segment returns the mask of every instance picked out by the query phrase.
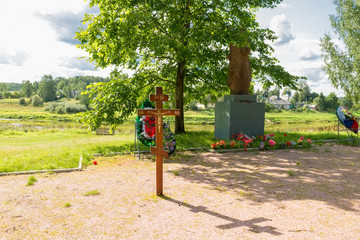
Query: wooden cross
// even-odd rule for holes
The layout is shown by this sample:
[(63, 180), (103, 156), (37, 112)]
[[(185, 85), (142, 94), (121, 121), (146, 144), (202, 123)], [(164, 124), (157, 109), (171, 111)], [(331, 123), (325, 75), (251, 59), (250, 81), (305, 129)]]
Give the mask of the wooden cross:
[(156, 187), (157, 195), (163, 195), (163, 157), (168, 158), (168, 152), (163, 150), (163, 116), (180, 116), (180, 109), (169, 109), (167, 110), (163, 109), (163, 101), (168, 101), (168, 95), (163, 95), (162, 87), (156, 87), (156, 95), (150, 95), (150, 101), (156, 101), (156, 109), (138, 109), (138, 116), (155, 116), (156, 140), (156, 147), (151, 147), (149, 152), (156, 155)]

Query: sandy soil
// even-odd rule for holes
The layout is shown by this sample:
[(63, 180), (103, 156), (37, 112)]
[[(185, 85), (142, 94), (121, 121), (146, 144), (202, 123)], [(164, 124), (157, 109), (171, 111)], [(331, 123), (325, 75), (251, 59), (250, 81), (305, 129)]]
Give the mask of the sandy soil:
[[(282, 150), (261, 152), (217, 153), (182, 153), (164, 163), (164, 198), (155, 195), (155, 163), (149, 160), (138, 160), (130, 156), (119, 156), (108, 158), (97, 158), (99, 165), (94, 165), (81, 172), (54, 174), (40, 174), (34, 175), (38, 181), (32, 186), (26, 186), (29, 175), (0, 177), (0, 239), (204, 239), (352, 239), (360, 239), (360, 148), (329, 144), (302, 150)], [(98, 195), (85, 196), (87, 192), (98, 190)]]

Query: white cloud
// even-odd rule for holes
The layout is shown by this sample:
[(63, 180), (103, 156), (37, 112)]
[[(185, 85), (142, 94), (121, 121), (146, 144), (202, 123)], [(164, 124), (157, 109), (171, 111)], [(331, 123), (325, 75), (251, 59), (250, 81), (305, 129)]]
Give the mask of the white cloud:
[(291, 31), (291, 24), (287, 19), (286, 15), (284, 14), (280, 14), (282, 15), (275, 15), (271, 20), (269, 25), (270, 29), (274, 31), (278, 37), (278, 38), (275, 43), (277, 45), (283, 45), (289, 43), (292, 39), (293, 41), (294, 37)]
[(290, 6), (290, 5), (285, 3), (281, 3), (277, 6), (283, 8), (289, 8)]
[(317, 50), (320, 50), (317, 48), (315, 49), (308, 46), (304, 46), (297, 55), (299, 59), (304, 60), (316, 60), (320, 58), (321, 57), (321, 53)]
[(92, 12), (97, 9), (89, 9), (88, 3), (81, 0), (63, 0), (59, 1), (39, 0), (1, 0), (0, 17), (0, 28), (2, 32), (0, 40), (0, 82), (21, 82), (22, 80), (39, 81), (43, 75), (50, 74), (54, 76), (61, 76), (68, 77), (76, 75), (92, 75), (105, 77), (109, 75), (110, 70), (95, 70), (94, 67), (85, 62), (73, 61), (76, 56), (89, 56), (86, 52), (78, 49), (74, 46), (75, 40), (73, 39), (75, 32), (81, 24), (80, 22), (85, 12)]

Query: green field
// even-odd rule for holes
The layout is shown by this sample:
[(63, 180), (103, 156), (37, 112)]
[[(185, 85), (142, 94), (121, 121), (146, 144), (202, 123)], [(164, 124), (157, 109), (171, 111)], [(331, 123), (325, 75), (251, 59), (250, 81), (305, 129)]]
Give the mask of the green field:
[[(98, 153), (110, 155), (116, 152), (128, 152), (134, 150), (134, 124), (132, 119), (117, 128), (115, 135), (97, 135), (92, 132), (87, 132), (86, 128), (79, 123), (80, 115), (74, 114), (56, 114), (43, 111), (45, 107), (20, 106), (17, 100), (0, 100), (0, 172), (7, 172), (33, 170), (67, 168), (73, 168), (78, 166), (81, 154), (83, 156), (85, 165), (90, 164), (91, 154)], [(296, 138), (304, 136), (313, 140), (337, 138), (337, 119), (334, 113), (305, 112), (301, 113), (288, 112), (284, 111), (280, 113), (266, 113), (265, 133), (275, 132), (279, 134), (286, 133), (290, 136)], [(197, 147), (208, 148), (214, 141), (214, 110), (196, 112), (188, 111), (185, 115), (185, 125), (187, 133), (176, 136), (178, 150)], [(347, 138), (346, 132), (341, 132), (341, 138)], [(173, 118), (169, 118), (171, 125), (173, 130)], [(149, 149), (141, 146), (142, 151)]]

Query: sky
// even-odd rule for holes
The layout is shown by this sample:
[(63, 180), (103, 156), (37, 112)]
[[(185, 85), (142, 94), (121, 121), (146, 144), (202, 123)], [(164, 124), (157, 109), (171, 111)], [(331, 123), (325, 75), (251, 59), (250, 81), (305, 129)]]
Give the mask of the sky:
[[(68, 77), (81, 75), (108, 76), (111, 69), (96, 69), (94, 64), (80, 57), (88, 57), (87, 53), (75, 46), (78, 42), (74, 39), (75, 33), (82, 26), (81, 21), (85, 13), (89, 13), (93, 10), (88, 7), (88, 2), (80, 0), (1, 0), (0, 15), (0, 27), (1, 31), (0, 42), (0, 82), (16, 82), (20, 83), (24, 80), (39, 81), (43, 75), (50, 74), (54, 77)], [(313, 91), (327, 95), (331, 92), (335, 92), (339, 96), (343, 96), (343, 92), (333, 88), (325, 73), (321, 69), (322, 64), (321, 51), (319, 45), (320, 39), (326, 33), (332, 32), (328, 16), (335, 13), (335, 7), (331, 0), (284, 0), (276, 9), (263, 9), (258, 12), (258, 20), (262, 27), (271, 28), (280, 37), (271, 46), (275, 49), (274, 56), (280, 60), (280, 64), (291, 74), (308, 77), (307, 83)]]

